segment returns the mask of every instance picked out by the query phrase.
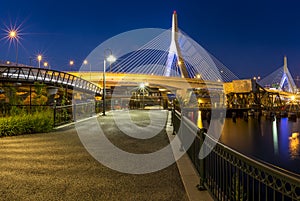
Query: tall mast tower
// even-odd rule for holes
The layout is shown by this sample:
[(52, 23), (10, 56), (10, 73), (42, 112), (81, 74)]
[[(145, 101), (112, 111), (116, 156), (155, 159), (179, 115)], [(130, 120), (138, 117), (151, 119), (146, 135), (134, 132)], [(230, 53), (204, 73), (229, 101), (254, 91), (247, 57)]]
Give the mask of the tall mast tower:
[(180, 74), (182, 78), (187, 78), (189, 77), (187, 69), (183, 59), (182, 56), (178, 40), (178, 26), (177, 15), (176, 11), (174, 11), (172, 17), (172, 25), (171, 34), (172, 34), (171, 38), (171, 42), (170, 46), (167, 60), (166, 64), (166, 68), (164, 74), (164, 76), (171, 76), (172, 66), (174, 60), (175, 62), (175, 55), (177, 59), (176, 68), (176, 74), (178, 73)]

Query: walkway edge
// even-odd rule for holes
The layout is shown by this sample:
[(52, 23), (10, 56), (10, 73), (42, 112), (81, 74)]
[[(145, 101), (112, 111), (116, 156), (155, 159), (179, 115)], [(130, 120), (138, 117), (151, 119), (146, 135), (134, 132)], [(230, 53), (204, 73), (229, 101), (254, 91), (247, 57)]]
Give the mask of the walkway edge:
[[(179, 172), (186, 192), (189, 199), (189, 201), (213, 201), (213, 199), (210, 195), (208, 191), (199, 191), (196, 186), (199, 184), (200, 179), (199, 175), (196, 170), (187, 153), (185, 153), (180, 159), (176, 161)], [(172, 135), (173, 131), (173, 127), (171, 125), (171, 114), (169, 111), (168, 119), (166, 127), (166, 131), (170, 142), (174, 139), (174, 135)]]

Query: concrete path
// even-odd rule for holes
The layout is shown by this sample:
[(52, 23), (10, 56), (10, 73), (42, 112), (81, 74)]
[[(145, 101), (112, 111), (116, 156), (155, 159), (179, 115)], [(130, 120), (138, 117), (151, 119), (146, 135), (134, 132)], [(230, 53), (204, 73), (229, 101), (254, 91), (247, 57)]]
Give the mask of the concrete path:
[[(173, 136), (169, 117), (166, 128), (157, 135), (149, 139), (135, 139), (122, 133), (117, 127), (114, 121), (113, 114), (109, 113), (104, 117), (92, 118), (74, 125), (63, 127), (54, 132), (49, 133), (0, 138), (0, 200), (87, 200), (112, 201), (116, 200), (121, 201), (145, 201), (155, 201), (159, 200), (164, 201), (211, 201), (212, 199), (207, 192), (201, 192), (197, 190), (196, 186), (199, 182), (199, 178), (191, 162), (185, 153), (181, 159), (169, 166), (158, 171), (146, 174), (129, 174), (116, 171), (109, 168), (103, 165), (90, 155), (83, 145), (75, 129), (80, 129), (88, 134), (95, 132), (92, 122), (99, 121), (101, 127), (109, 140), (119, 148), (128, 152), (139, 154), (145, 154), (154, 152), (162, 149), (168, 145)], [(150, 117), (141, 111), (131, 111), (132, 120), (140, 126), (148, 126)], [(150, 127), (140, 134), (143, 135), (147, 134), (146, 132), (156, 128)], [(168, 159), (160, 158), (157, 163)], [(144, 161), (143, 166), (148, 165), (147, 161)], [(173, 154), (171, 148), (169, 153)], [(120, 120), (121, 123), (125, 121)]]
[[(22, 136), (0, 138), (0, 200), (8, 201), (29, 200), (39, 201), (40, 200), (55, 201), (75, 200), (124, 201), (189, 201), (186, 193), (177, 168), (176, 163), (156, 172), (137, 175), (118, 172), (103, 165), (93, 158), (87, 151), (82, 144), (73, 125), (51, 133), (26, 135)], [(166, 133), (162, 132), (148, 140), (136, 140), (123, 134), (115, 127), (110, 114), (105, 117), (99, 117), (98, 119), (103, 127), (107, 132), (108, 138), (119, 147), (135, 153), (150, 152), (161, 148), (169, 143)], [(87, 122), (85, 128), (87, 134), (92, 129)], [(140, 119), (136, 115), (136, 122)], [(84, 123), (80, 125), (84, 127)]]
[[(199, 191), (196, 186), (199, 184), (200, 178), (198, 173), (188, 155), (185, 153), (180, 159), (176, 161), (180, 174), (182, 180), (189, 199), (191, 201), (213, 201), (213, 199), (208, 192), (209, 191)], [(171, 112), (169, 112), (169, 116), (166, 128), (167, 134), (170, 141), (170, 142), (176, 137), (172, 134), (173, 132), (173, 127), (169, 125), (171, 125)]]

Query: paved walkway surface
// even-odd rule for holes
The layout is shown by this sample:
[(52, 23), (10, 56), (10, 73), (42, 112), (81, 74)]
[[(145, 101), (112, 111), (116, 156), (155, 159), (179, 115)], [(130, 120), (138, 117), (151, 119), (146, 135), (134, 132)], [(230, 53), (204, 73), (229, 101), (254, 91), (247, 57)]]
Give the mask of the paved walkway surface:
[[(169, 144), (169, 138), (172, 139), (170, 127), (168, 126), (157, 135), (149, 139), (135, 139), (126, 135), (119, 130), (116, 125), (112, 114), (108, 112), (108, 115), (104, 117), (93, 118), (82, 122), (75, 126), (70, 126), (59, 129), (55, 132), (40, 134), (35, 134), (12, 137), (0, 138), (0, 200), (98, 200), (102, 201), (111, 200), (116, 200), (159, 201), (189, 201), (198, 200), (208, 201), (212, 200), (207, 193), (198, 191), (196, 186), (200, 180), (189, 160), (185, 154), (178, 162), (156, 172), (145, 174), (132, 174), (122, 173), (111, 169), (103, 165), (90, 155), (83, 145), (75, 129), (85, 130), (87, 134), (95, 131), (90, 122), (98, 120), (108, 139), (119, 148), (131, 153), (142, 154), (152, 153), (163, 148)], [(142, 111), (131, 111), (131, 116), (132, 120), (139, 125), (146, 127), (149, 125), (149, 115), (145, 115)]]
[[(199, 191), (196, 187), (199, 183), (200, 179), (199, 175), (188, 155), (185, 153), (180, 159), (176, 161), (180, 174), (182, 180), (189, 199), (191, 201), (214, 201), (208, 192), (209, 191)], [(171, 125), (171, 114), (170, 112), (166, 128), (167, 134), (170, 141), (170, 142), (176, 137), (172, 134), (173, 132), (173, 127), (169, 125)], [(177, 147), (173, 149), (178, 149), (178, 147)]]

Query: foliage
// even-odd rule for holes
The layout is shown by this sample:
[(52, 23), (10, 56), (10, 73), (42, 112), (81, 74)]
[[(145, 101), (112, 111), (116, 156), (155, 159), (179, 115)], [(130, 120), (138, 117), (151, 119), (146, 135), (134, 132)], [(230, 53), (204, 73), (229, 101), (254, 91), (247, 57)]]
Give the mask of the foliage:
[(36, 94), (32, 93), (34, 95), (33, 99), (33, 103), (37, 105), (45, 105), (47, 102), (48, 98), (43, 94), (46, 94), (46, 85), (42, 83), (35, 82), (34, 85), (35, 90)]
[(26, 134), (35, 133), (48, 132), (52, 130), (53, 126), (53, 113), (51, 110), (47, 110), (42, 112), (38, 112), (31, 114), (22, 113), (17, 115), (12, 115), (14, 116), (0, 118), (0, 136), (9, 136)]

